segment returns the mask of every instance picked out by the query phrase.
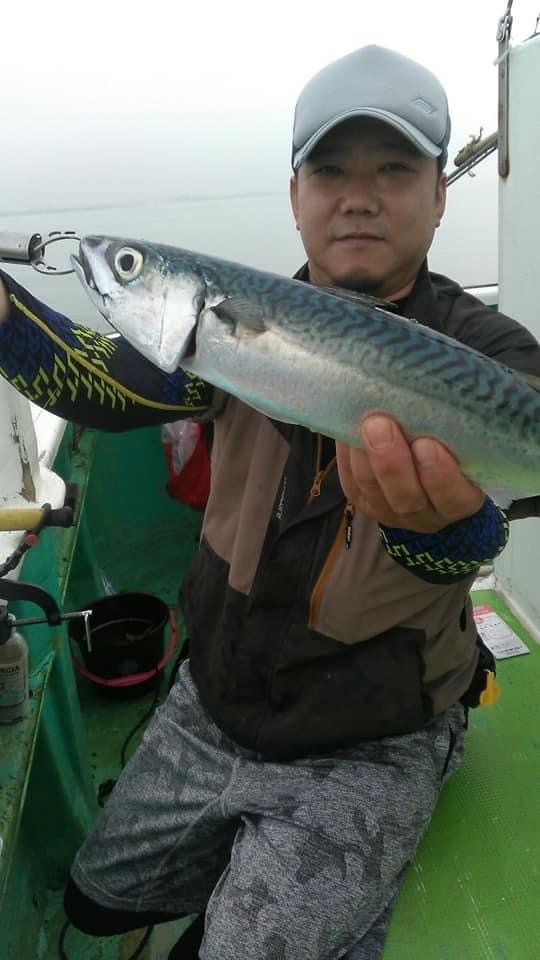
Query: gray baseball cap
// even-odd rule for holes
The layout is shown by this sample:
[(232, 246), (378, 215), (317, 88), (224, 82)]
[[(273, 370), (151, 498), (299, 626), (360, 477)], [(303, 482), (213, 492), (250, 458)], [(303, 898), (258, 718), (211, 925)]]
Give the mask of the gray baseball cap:
[(440, 158), (441, 168), (445, 167), (451, 127), (446, 94), (438, 79), (427, 69), (414, 61), (394, 51), (375, 45), (369, 45), (351, 53), (325, 67), (312, 78), (303, 89), (296, 104), (293, 134), (292, 165), (295, 171), (304, 162), (317, 143), (332, 129), (345, 120), (359, 116), (374, 117), (391, 125), (415, 145), (426, 156)]

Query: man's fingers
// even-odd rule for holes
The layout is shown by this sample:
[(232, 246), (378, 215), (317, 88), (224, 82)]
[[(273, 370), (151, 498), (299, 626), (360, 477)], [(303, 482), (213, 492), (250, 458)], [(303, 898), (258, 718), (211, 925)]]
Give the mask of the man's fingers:
[(485, 498), (483, 491), (464, 476), (458, 463), (444, 445), (430, 438), (419, 438), (411, 443), (406, 438), (398, 424), (386, 415), (373, 414), (361, 424), (362, 449), (342, 443), (336, 443), (339, 477), (347, 499), (365, 513), (382, 523), (389, 525), (422, 531), (435, 530), (475, 513), (481, 508)]
[(344, 443), (336, 442), (337, 467), (342, 488), (348, 501), (354, 504), (358, 509), (377, 520), (384, 522), (384, 518), (389, 517), (389, 508), (369, 462), (369, 458), (364, 450), (352, 447)]
[[(418, 476), (415, 462), (408, 443), (398, 425), (387, 417), (373, 414), (361, 424), (361, 433), (370, 467), (386, 502), (397, 516), (406, 516), (418, 514), (430, 506), (429, 499), (424, 490)], [(356, 458), (352, 455), (351, 460), (352, 469), (354, 475)]]
[(348, 499), (354, 501), (364, 489), (374, 492), (378, 485), (365, 451), (351, 446), (343, 442), (336, 441), (336, 454), (338, 471), (341, 485)]
[(411, 443), (411, 450), (420, 482), (435, 510), (450, 523), (477, 512), (482, 506), (486, 495), (479, 487), (463, 475), (459, 464), (450, 452), (441, 444), (429, 438), (419, 438)]

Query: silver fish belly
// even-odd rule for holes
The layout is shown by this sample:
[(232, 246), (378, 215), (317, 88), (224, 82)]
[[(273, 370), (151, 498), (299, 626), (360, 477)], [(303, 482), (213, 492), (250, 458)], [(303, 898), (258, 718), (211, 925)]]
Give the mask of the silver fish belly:
[[(360, 295), (332, 291), (193, 252), (139, 241), (99, 237), (83, 239), (77, 273), (94, 301), (101, 295), (111, 324), (150, 360), (169, 372), (179, 365), (276, 419), (298, 423), (320, 433), (360, 445), (358, 429), (360, 418), (373, 411), (386, 411), (399, 421), (410, 437), (431, 436), (441, 440), (456, 455), (465, 473), (502, 502), (540, 492), (540, 394), (517, 374), (488, 357), (426, 327), (396, 315)], [(131, 265), (125, 250), (139, 253), (139, 270), (133, 278), (122, 276)]]

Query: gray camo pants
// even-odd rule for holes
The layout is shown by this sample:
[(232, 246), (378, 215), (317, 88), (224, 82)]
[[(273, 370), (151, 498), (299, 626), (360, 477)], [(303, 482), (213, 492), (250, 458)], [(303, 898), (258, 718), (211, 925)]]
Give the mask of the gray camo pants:
[(166, 702), (156, 713), (139, 748), (126, 767), (88, 839), (79, 852), (71, 872), (81, 890), (103, 906), (121, 910), (157, 910), (180, 914), (208, 912), (200, 957), (205, 960), (375, 960), (381, 957), (388, 925), (401, 880), (428, 825), (443, 783), (458, 765), (463, 755), (464, 710), (457, 704), (417, 733), (367, 743), (330, 755), (274, 764), (235, 744), (219, 730), (202, 707), (186, 662)]

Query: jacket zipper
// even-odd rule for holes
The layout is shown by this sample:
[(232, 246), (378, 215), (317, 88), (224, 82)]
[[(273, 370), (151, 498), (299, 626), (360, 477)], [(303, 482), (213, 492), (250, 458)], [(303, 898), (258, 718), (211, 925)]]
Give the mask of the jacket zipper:
[(353, 521), (355, 513), (355, 508), (353, 504), (347, 502), (344, 513), (345, 519), (345, 546), (346, 550), (350, 549), (352, 541)]
[(316, 470), (315, 474), (308, 498), (308, 503), (310, 503), (320, 495), (321, 485), (326, 477), (334, 468), (336, 464), (336, 456), (331, 460), (324, 469), (321, 469), (322, 449), (322, 439), (320, 433), (317, 436), (317, 447)]
[[(352, 531), (355, 508), (351, 503), (347, 502), (335, 537), (311, 595), (308, 623), (308, 628), (313, 629), (317, 618), (325, 587), (330, 577), (344, 543), (346, 551), (350, 549), (352, 538)], [(322, 440), (319, 434), (317, 440), (317, 457), (316, 472), (310, 492), (308, 502), (319, 496), (321, 485), (327, 475), (334, 467), (337, 459), (333, 458), (324, 470), (320, 469), (322, 453)]]
[(351, 504), (347, 504), (343, 512), (339, 527), (311, 595), (308, 623), (308, 628), (313, 629), (317, 619), (323, 594), (339, 555), (345, 543), (345, 549), (349, 549), (352, 536), (352, 519), (354, 515), (354, 508)]

